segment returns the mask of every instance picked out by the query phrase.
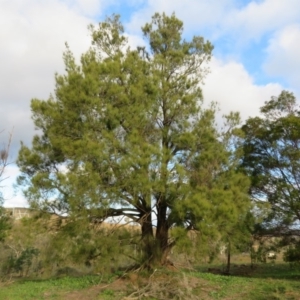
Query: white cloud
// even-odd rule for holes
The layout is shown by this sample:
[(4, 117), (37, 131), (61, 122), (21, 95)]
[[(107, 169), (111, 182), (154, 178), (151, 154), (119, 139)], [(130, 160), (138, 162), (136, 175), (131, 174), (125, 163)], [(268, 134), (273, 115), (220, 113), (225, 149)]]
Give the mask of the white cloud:
[(77, 0), (73, 2), (75, 2), (75, 6), (77, 11), (84, 15), (95, 15), (99, 12), (101, 8), (101, 3), (102, 5), (104, 1), (94, 0)]
[[(145, 40), (139, 35), (130, 34), (130, 35), (126, 33), (124, 35), (127, 37), (128, 41), (128, 45), (129, 45), (131, 49), (135, 49), (139, 46), (146, 46)], [(127, 49), (127, 44), (126, 47)]]
[(268, 57), (264, 65), (264, 69), (270, 76), (274, 76), (283, 77), (287, 80), (290, 85), (293, 85), (299, 88), (300, 76), (300, 24), (295, 24), (286, 27), (276, 33), (270, 41), (267, 50)]
[(267, 0), (263, 1), (252, 1), (247, 5), (239, 9), (233, 9), (226, 17), (223, 23), (225, 30), (229, 32), (231, 31), (244, 41), (252, 39), (259, 40), (263, 35), (297, 20), (299, 20), (300, 14), (300, 4), (298, 0), (291, 0), (287, 1), (277, 0)]
[(104, 10), (110, 6), (116, 6), (119, 4), (118, 0), (58, 0), (61, 2), (67, 4), (70, 9), (75, 11), (78, 15), (82, 15), (90, 17), (98, 17), (99, 15), (103, 15)]
[[(86, 16), (99, 14), (99, 12), (116, 1), (82, 0), (71, 1), (51, 0), (30, 0), (24, 1), (20, 0), (6, 1), (1, 0), (0, 18), (0, 53), (1, 61), (0, 76), (1, 80), (0, 89), (0, 99), (1, 103), (0, 110), (1, 115), (0, 122), (0, 130), (4, 129), (10, 131), (14, 126), (13, 152), (16, 153), (21, 140), (29, 144), (34, 132), (33, 124), (30, 118), (30, 102), (31, 98), (47, 99), (54, 88), (54, 72), (64, 73), (64, 66), (62, 57), (66, 41), (77, 59), (90, 46), (90, 36), (87, 26), (94, 20)], [(144, 42), (140, 36), (128, 35), (129, 43), (134, 46)]]
[(209, 32), (212, 40), (225, 35), (230, 36), (234, 39), (236, 44), (245, 45), (252, 40), (260, 40), (264, 35), (296, 21), (300, 19), (300, 5), (299, 0), (291, 0), (287, 1), (277, 0), (251, 1), (246, 5), (242, 6), (238, 5), (238, 0), (209, 1), (189, 0), (184, 1), (178, 0), (166, 0), (162, 1), (152, 0), (148, 0), (143, 8), (134, 13), (127, 27), (132, 32), (137, 32), (146, 21), (149, 21), (154, 12), (165, 12), (168, 14), (175, 12), (178, 18), (182, 19), (186, 30), (198, 33)]
[(22, 195), (20, 191), (14, 191), (13, 186), (15, 184), (17, 176), (19, 175), (19, 170), (17, 166), (13, 164), (11, 164), (6, 167), (4, 175), (2, 179), (5, 178), (5, 179), (1, 184), (1, 191), (3, 195), (4, 201), (4, 206), (7, 207), (21, 207), (28, 206), (28, 202), (26, 200)]
[(271, 83), (264, 85), (256, 85), (253, 79), (245, 69), (242, 64), (233, 61), (227, 62), (223, 62), (215, 58), (213, 58), (211, 62), (211, 72), (205, 80), (205, 84), (203, 87), (203, 92), (205, 101), (217, 101), (220, 105), (221, 111), (224, 115), (232, 111), (239, 111), (243, 120), (244, 120), (250, 116), (255, 116), (259, 114), (259, 109), (264, 103), (264, 101), (269, 100), (271, 96), (275, 96), (279, 94), (282, 88), (279, 84)]
[[(43, 99), (47, 98), (54, 88), (54, 72), (64, 72), (62, 54), (65, 49), (66, 40), (77, 58), (89, 46), (89, 34), (86, 26), (93, 21), (79, 14), (78, 15), (76, 8), (72, 9), (68, 4), (58, 0), (51, 0), (42, 1), (36, 0), (16, 1), (2, 1), (0, 13), (0, 53), (1, 61), (0, 76), (1, 80), (0, 89), (0, 99), (1, 103), (0, 110), (1, 115), (0, 122), (0, 129), (11, 130), (14, 126), (13, 148), (17, 148), (20, 140), (30, 142), (33, 132), (33, 126), (30, 117), (30, 100), (35, 97)], [(78, 5), (82, 2), (78, 1)]]
[(224, 18), (226, 11), (231, 10), (233, 7), (234, 0), (224, 0), (220, 2), (191, 0), (182, 1), (180, 0), (163, 0), (165, 1), (148, 0), (143, 8), (133, 14), (131, 19), (127, 26), (128, 30), (131, 32), (140, 32), (141, 26), (150, 21), (152, 15), (156, 12), (164, 12), (169, 15), (174, 12), (178, 18), (184, 21), (184, 26), (186, 30), (201, 30), (201, 27), (217, 26)]

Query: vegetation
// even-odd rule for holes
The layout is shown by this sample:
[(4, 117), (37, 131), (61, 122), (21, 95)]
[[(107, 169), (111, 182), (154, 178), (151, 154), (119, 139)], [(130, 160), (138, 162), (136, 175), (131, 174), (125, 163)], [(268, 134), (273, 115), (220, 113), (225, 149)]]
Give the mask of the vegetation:
[[(118, 15), (108, 18), (97, 27), (90, 26), (92, 42), (90, 48), (77, 63), (68, 45), (64, 57), (66, 74), (56, 74), (56, 89), (48, 100), (33, 99), (31, 103), (32, 118), (39, 133), (33, 139), (31, 147), (21, 145), (17, 162), (21, 172), (18, 182), (31, 206), (28, 217), (11, 222), (4, 208), (0, 208), (0, 253), (1, 299), (200, 299), (298, 299), (299, 295), (300, 229), (299, 169), (300, 153), (300, 111), (293, 93), (286, 91), (266, 102), (261, 109), (262, 116), (248, 119), (245, 124), (241, 124), (238, 112), (232, 112), (222, 120), (222, 126), (216, 124), (217, 105), (213, 103), (204, 105), (201, 88), (214, 47), (198, 35), (189, 41), (183, 40), (183, 23), (174, 15), (156, 14), (141, 28), (148, 45), (144, 47), (130, 48)], [(5, 179), (4, 171), (8, 164), (8, 157), (11, 135), (8, 144), (0, 153), (0, 183)], [(248, 256), (245, 263), (235, 262), (242, 255)], [(222, 267), (211, 264), (221, 259)], [(279, 256), (282, 265), (276, 263)]]
[(109, 277), (97, 276), (69, 277), (60, 277), (60, 278), (35, 281), (31, 280), (17, 282), (12, 285), (1, 287), (1, 298), (13, 300), (22, 299), (81, 299), (85, 300), (100, 299), (106, 300), (121, 299), (125, 300), (132, 299), (162, 299), (166, 300), (171, 299), (221, 299), (270, 300), (299, 299), (299, 281), (300, 275), (299, 270), (289, 270), (287, 266), (281, 265), (274, 266), (267, 265), (251, 272), (251, 278), (249, 275), (231, 276), (225, 276), (217, 275), (205, 272), (172, 272), (164, 270), (157, 270), (148, 277), (142, 274), (123, 274), (120, 278), (115, 275)]
[[(155, 14), (150, 22), (141, 29), (149, 44), (149, 53), (146, 48), (129, 49), (117, 15), (101, 23), (98, 29), (91, 27), (92, 39), (92, 48), (81, 57), (81, 64), (77, 65), (69, 48), (64, 55), (66, 75), (56, 75), (56, 93), (46, 101), (34, 99), (31, 104), (32, 114), (35, 125), (43, 134), (34, 137), (31, 149), (22, 144), (17, 163), (22, 173), (18, 182), (25, 186), (25, 194), (33, 208), (66, 216), (71, 220), (68, 224), (71, 234), (87, 231), (91, 223), (103, 221), (111, 217), (126, 217), (141, 226), (141, 241), (139, 245), (143, 250), (145, 264), (149, 267), (168, 264), (167, 258), (173, 246), (181, 239), (186, 239), (188, 230), (202, 231), (201, 238), (217, 236), (222, 230), (227, 231), (245, 217), (250, 207), (247, 177), (237, 171), (238, 155), (232, 145), (235, 130), (239, 120), (238, 114), (233, 113), (226, 117), (224, 132), (219, 132), (215, 125), (215, 107), (203, 108), (200, 84), (207, 70), (201, 66), (211, 58), (212, 45), (197, 35), (189, 42), (182, 39), (183, 23), (174, 16)], [(101, 256), (96, 243), (91, 256)], [(172, 228), (172, 237), (168, 236)]]
[(5, 171), (7, 167), (9, 164), (9, 153), (12, 137), (12, 133), (9, 134), (9, 135), (7, 144), (3, 144), (5, 145), (0, 149), (0, 242), (3, 241), (6, 235), (7, 231), (10, 227), (10, 222), (9, 218), (6, 214), (2, 205), (4, 200), (1, 188), (2, 188), (2, 184), (5, 180), (6, 179), (5, 175)]
[(243, 128), (245, 133), (243, 166), (247, 173), (251, 179), (251, 187), (250, 191), (251, 195), (255, 201), (260, 202), (268, 203), (270, 208), (269, 213), (260, 227), (278, 236), (289, 235), (300, 235), (299, 231), (294, 225), (300, 221), (300, 200), (299, 196), (300, 178), (300, 112), (299, 107), (293, 94), (284, 90), (278, 97), (274, 97), (264, 105), (261, 109), (262, 117), (249, 118)]
[[(9, 164), (9, 153), (12, 137), (12, 133), (9, 134), (9, 135), (7, 144), (4, 143), (4, 145), (0, 150), (0, 183), (1, 183), (6, 179), (5, 174), (5, 170)], [(1, 198), (2, 200), (2, 194), (0, 194)]]
[(299, 238), (291, 243), (290, 242), (284, 254), (284, 260), (291, 263), (291, 265), (293, 265), (299, 267), (300, 263), (300, 243)]

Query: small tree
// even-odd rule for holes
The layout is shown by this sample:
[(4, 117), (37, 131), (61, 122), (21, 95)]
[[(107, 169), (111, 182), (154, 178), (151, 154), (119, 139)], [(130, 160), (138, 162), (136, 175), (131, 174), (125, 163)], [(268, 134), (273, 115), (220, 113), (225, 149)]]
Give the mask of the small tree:
[(289, 245), (287, 249), (285, 250), (283, 258), (284, 258), (284, 261), (288, 262), (292, 265), (299, 267), (300, 263), (300, 244), (299, 240), (295, 242), (294, 243)]
[(254, 217), (251, 211), (249, 205), (249, 210), (242, 215), (240, 217), (237, 223), (233, 224), (228, 230), (224, 232), (223, 239), (224, 244), (225, 242), (226, 248), (226, 253), (227, 259), (225, 271), (228, 275), (230, 273), (231, 263), (231, 256), (235, 253), (248, 252), (251, 239), (251, 235), (253, 231), (254, 221)]
[[(202, 105), (202, 93), (200, 85), (207, 71), (204, 65), (211, 57), (212, 45), (199, 36), (194, 36), (190, 42), (182, 39), (183, 23), (174, 16), (155, 14), (150, 22), (141, 29), (148, 43), (148, 48), (126, 49), (127, 43), (119, 17), (115, 16), (99, 24), (98, 28), (91, 27), (92, 37), (92, 48), (81, 57), (81, 64), (77, 65), (71, 52), (68, 48), (64, 56), (66, 75), (56, 75), (56, 93), (46, 101), (34, 99), (31, 104), (32, 114), (35, 125), (43, 134), (34, 137), (31, 149), (22, 144), (17, 163), (22, 173), (18, 182), (25, 186), (25, 195), (33, 207), (59, 214), (66, 214), (74, 224), (85, 219), (87, 223), (103, 221), (110, 217), (126, 217), (141, 225), (141, 245), (148, 265), (165, 264), (169, 252), (180, 237), (190, 229), (201, 231), (201, 236), (213, 234), (235, 222), (248, 205), (248, 180), (236, 171), (236, 159), (233, 147), (228, 146), (232, 131), (238, 120), (238, 116), (233, 114), (227, 118), (231, 125), (225, 133), (218, 132), (215, 125), (215, 106), (205, 109)], [(169, 230), (174, 227), (181, 228), (180, 233), (170, 238)]]

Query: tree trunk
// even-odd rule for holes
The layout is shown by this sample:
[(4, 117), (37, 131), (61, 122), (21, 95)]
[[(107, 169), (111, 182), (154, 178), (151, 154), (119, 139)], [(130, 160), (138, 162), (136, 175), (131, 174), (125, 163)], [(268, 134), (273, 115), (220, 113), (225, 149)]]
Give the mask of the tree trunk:
[(151, 214), (145, 215), (142, 224), (142, 236), (143, 248), (145, 259), (145, 263), (148, 268), (153, 268), (157, 266), (167, 265), (168, 261), (168, 255), (171, 249), (171, 248), (168, 244), (168, 229), (169, 231), (168, 223), (166, 219), (167, 206), (158, 206), (158, 214), (157, 228), (154, 236)]
[(149, 213), (144, 215), (143, 220), (141, 224), (142, 236), (142, 246), (145, 262), (148, 267), (150, 261), (151, 261), (153, 255), (154, 245), (153, 225), (152, 224), (151, 212)]
[(158, 210), (157, 214), (158, 218), (157, 225), (156, 238), (158, 245), (158, 249), (157, 258), (158, 262), (162, 265), (166, 265), (168, 262), (167, 258), (171, 248), (169, 245), (169, 228), (167, 218), (167, 206), (163, 204), (159, 205), (158, 206)]
[(231, 245), (229, 240), (227, 248), (227, 262), (226, 273), (228, 274), (230, 273), (231, 257)]

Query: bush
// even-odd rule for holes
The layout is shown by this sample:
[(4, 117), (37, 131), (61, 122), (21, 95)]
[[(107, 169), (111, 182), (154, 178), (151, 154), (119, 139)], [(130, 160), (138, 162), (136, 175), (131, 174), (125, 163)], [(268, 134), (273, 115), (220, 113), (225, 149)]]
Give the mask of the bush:
[(289, 246), (289, 247), (285, 252), (283, 257), (284, 259), (284, 261), (289, 262), (293, 265), (300, 265), (300, 241), (299, 241), (294, 244), (295, 245)]
[(19, 256), (18, 256), (11, 254), (8, 258), (6, 262), (3, 266), (3, 270), (7, 275), (13, 272), (17, 272), (21, 275), (23, 276), (27, 276), (31, 266), (32, 266), (33, 260), (34, 258), (38, 256), (39, 252), (39, 250), (35, 248), (28, 247), (21, 252)]

